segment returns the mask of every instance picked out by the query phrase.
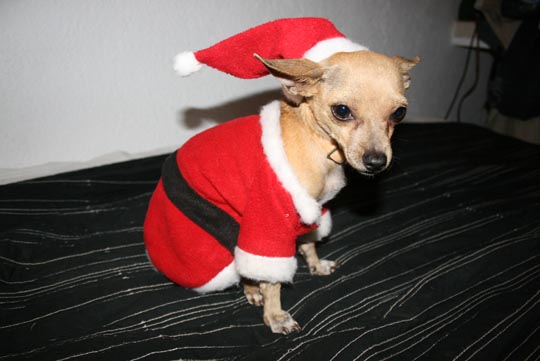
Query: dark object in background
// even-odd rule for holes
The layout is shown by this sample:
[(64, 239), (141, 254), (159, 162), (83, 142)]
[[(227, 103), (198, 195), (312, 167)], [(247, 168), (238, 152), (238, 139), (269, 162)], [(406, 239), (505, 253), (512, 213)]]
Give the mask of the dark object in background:
[(488, 104), (498, 110), (501, 114), (523, 120), (540, 116), (540, 30), (539, 26), (540, 14), (539, 1), (528, 1), (508, 0), (501, 3), (501, 15), (516, 19), (523, 19), (508, 48), (504, 50), (501, 44), (497, 45), (490, 41), (495, 59), (488, 87)]
[(525, 120), (540, 115), (540, 31), (539, 27), (540, 13), (537, 11), (535, 15), (523, 20), (508, 49), (503, 55), (496, 77), (500, 77), (500, 89), (494, 87), (493, 91), (500, 91), (500, 93), (494, 92), (494, 97), (497, 109), (503, 114)]
[(540, 0), (501, 0), (501, 15), (507, 18), (522, 20), (534, 15), (539, 8)]

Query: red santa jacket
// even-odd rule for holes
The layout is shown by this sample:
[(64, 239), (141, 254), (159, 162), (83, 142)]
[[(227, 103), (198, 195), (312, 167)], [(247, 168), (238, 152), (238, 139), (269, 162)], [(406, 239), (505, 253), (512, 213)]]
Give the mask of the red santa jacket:
[(202, 292), (224, 289), (238, 282), (240, 277), (273, 282), (291, 282), (297, 267), (295, 255), (297, 237), (312, 231), (315, 238), (319, 239), (330, 233), (331, 223), (329, 212), (323, 211), (320, 204), (307, 193), (300, 183), (287, 159), (281, 137), (279, 102), (273, 102), (264, 107), (260, 114), (233, 120), (212, 128), (192, 138), (164, 162), (161, 178), (150, 202), (144, 226), (144, 236), (148, 254), (154, 265), (170, 279), (183, 286)]

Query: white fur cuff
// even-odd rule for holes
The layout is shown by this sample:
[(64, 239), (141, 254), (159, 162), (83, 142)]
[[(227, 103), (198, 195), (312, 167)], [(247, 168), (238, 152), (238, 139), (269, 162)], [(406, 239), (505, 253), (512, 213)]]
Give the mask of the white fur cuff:
[(291, 283), (297, 268), (297, 261), (295, 257), (268, 257), (252, 254), (237, 247), (235, 249), (235, 258), (236, 270), (241, 276), (258, 281), (265, 281), (275, 283)]
[(332, 220), (330, 211), (328, 211), (322, 215), (318, 228), (311, 232), (304, 235), (299, 238), (299, 243), (314, 242), (319, 241), (330, 234), (332, 227)]
[(240, 277), (236, 271), (235, 262), (233, 261), (213, 278), (208, 282), (202, 286), (193, 290), (199, 293), (206, 293), (216, 291), (220, 291), (239, 283)]
[(331, 213), (328, 209), (322, 216), (318, 227), (317, 230), (319, 236), (318, 240), (319, 240), (329, 235), (332, 229), (332, 220)]

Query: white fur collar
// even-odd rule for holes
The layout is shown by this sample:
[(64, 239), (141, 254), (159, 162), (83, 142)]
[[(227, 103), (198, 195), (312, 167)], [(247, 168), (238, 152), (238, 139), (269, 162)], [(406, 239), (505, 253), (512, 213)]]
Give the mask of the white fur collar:
[(265, 155), (271, 167), (274, 171), (283, 187), (291, 196), (296, 209), (301, 219), (304, 224), (313, 224), (320, 222), (321, 212), (321, 206), (315, 199), (311, 197), (307, 191), (301, 184), (297, 176), (294, 172), (287, 158), (282, 140), (280, 120), (280, 106), (279, 101), (274, 101), (263, 107), (260, 114), (260, 119), (262, 130), (262, 144)]

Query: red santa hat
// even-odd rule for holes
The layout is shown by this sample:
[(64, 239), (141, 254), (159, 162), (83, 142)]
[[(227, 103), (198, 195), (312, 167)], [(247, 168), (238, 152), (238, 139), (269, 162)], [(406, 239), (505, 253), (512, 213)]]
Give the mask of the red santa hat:
[(198, 71), (205, 64), (221, 71), (237, 77), (246, 79), (262, 77), (269, 73), (265, 66), (252, 55), (256, 53), (267, 59), (285, 59), (304, 58), (318, 62), (338, 52), (347, 52), (367, 50), (364, 46), (355, 43), (345, 37), (329, 20), (322, 18), (290, 18), (281, 19), (260, 25), (226, 39), (208, 48), (193, 52), (182, 52), (176, 56), (174, 68), (179, 75), (186, 76)]

